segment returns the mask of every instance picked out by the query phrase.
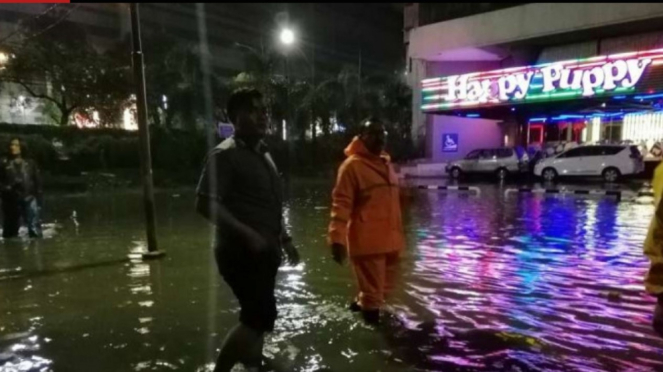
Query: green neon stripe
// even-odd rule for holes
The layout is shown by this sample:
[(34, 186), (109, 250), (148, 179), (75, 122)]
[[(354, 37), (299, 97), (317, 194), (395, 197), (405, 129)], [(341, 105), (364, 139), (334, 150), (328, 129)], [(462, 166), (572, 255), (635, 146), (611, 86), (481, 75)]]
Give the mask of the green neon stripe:
[(524, 99), (528, 100), (551, 99), (557, 98), (560, 97), (571, 97), (576, 96), (581, 94), (581, 92), (579, 91), (570, 91), (572, 92), (554, 93), (543, 94), (537, 95), (528, 96)]

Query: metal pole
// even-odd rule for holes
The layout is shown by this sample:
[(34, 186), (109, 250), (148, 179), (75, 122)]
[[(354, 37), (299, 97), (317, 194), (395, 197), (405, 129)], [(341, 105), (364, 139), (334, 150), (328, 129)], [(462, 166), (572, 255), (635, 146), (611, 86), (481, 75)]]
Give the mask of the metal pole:
[(295, 161), (293, 147), (294, 147), (293, 140), (294, 121), (292, 113), (291, 104), (291, 81), (289, 61), (289, 55), (286, 53), (285, 60), (286, 90), (286, 115), (287, 119), (286, 124), (286, 133), (288, 164), (288, 171), (287, 180), (289, 181), (292, 175), (293, 170)]
[(133, 48), (132, 55), (136, 96), (136, 103), (139, 134), (141, 174), (143, 186), (146, 223), (147, 244), (148, 252), (143, 254), (143, 258), (154, 258), (163, 256), (166, 253), (158, 250), (156, 235), (156, 224), (155, 207), (151, 161), (149, 130), (147, 122), (147, 114), (146, 93), (144, 71), (144, 62), (142, 50), (139, 17), (138, 3), (131, 3), (130, 7), (132, 31), (132, 44)]

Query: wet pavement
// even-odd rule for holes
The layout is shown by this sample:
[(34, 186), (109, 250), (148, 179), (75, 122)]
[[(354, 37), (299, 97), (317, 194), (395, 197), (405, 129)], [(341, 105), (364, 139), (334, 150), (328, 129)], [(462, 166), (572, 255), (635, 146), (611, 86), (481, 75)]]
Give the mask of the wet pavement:
[[(278, 290), (280, 318), (265, 352), (291, 371), (663, 371), (663, 340), (656, 338), (650, 329), (653, 300), (643, 293), (642, 278), (647, 265), (641, 247), (653, 209), (651, 203), (617, 203), (613, 200), (524, 195), (504, 196), (504, 186), (481, 185), (481, 196), (413, 189), (406, 207), (406, 227), (409, 243), (403, 264), (402, 285), (394, 296), (392, 314), (380, 330), (369, 329), (345, 308), (354, 288), (348, 268), (334, 265), (325, 246), (329, 185), (322, 183), (294, 184), (286, 213), (304, 260), (298, 267), (281, 269)], [(169, 255), (160, 261), (142, 262), (137, 253), (143, 249), (141, 200), (139, 192), (78, 196), (58, 196), (46, 200), (47, 238), (41, 241), (20, 240), (0, 242), (0, 372), (27, 371), (209, 371), (223, 337), (236, 320), (239, 308), (230, 291), (219, 279), (210, 251), (211, 229), (194, 213), (192, 190), (158, 194), (159, 242)]]

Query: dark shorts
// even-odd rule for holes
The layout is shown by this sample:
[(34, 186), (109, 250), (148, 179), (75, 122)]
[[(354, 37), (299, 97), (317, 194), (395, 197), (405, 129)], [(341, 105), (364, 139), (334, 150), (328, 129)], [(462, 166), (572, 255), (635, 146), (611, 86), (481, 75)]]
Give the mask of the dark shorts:
[(277, 272), (280, 265), (280, 254), (277, 249), (271, 249), (257, 255), (250, 254), (244, 247), (228, 252), (221, 249), (216, 249), (217, 264), (221, 275), (232, 290), (239, 302), (241, 308), (240, 315), (240, 322), (245, 325), (259, 332), (272, 332), (277, 318), (277, 312), (275, 294), (275, 285)]

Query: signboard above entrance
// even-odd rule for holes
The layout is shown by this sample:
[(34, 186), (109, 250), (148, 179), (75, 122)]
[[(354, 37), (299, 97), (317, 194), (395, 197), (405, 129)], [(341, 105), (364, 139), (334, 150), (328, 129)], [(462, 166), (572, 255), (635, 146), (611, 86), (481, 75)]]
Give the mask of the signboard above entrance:
[(651, 94), (663, 91), (663, 49), (649, 51), (626, 53), (550, 63), (533, 66), (524, 66), (484, 72), (479, 72), (422, 80), (423, 111), (433, 112), (475, 107), (503, 105), (608, 96), (627, 96), (633, 94)]

